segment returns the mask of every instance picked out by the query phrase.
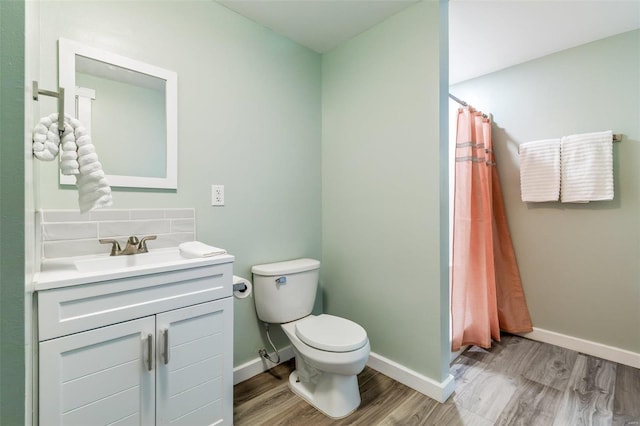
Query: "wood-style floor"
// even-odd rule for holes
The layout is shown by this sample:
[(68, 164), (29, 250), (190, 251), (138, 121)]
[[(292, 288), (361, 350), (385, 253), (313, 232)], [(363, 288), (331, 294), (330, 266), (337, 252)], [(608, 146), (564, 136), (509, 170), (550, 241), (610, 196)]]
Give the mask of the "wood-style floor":
[(234, 426), (255, 425), (429, 425), (555, 425), (562, 426), (585, 425), (640, 425), (640, 370), (547, 344), (536, 342), (516, 336), (506, 335), (489, 351), (472, 346), (451, 365), (451, 374), (456, 378), (456, 391), (443, 405), (368, 367), (358, 377), (362, 400), (361, 406), (351, 415), (338, 421), (331, 420), (313, 408), (288, 389), (288, 375), (295, 368), (292, 360), (234, 386)]

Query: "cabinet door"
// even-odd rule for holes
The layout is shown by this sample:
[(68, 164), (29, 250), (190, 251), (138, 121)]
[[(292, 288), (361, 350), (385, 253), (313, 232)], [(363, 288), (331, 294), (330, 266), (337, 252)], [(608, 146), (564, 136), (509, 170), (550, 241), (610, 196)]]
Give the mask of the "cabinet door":
[(139, 319), (46, 341), (39, 343), (39, 422), (40, 426), (55, 425), (152, 425), (155, 421), (155, 366), (147, 365), (154, 360), (154, 342), (155, 325), (154, 316)]
[(158, 314), (156, 318), (158, 346), (157, 350), (156, 417), (158, 425), (231, 425), (233, 421), (233, 379), (233, 336), (232, 332), (233, 308), (233, 298), (226, 298), (215, 301)]

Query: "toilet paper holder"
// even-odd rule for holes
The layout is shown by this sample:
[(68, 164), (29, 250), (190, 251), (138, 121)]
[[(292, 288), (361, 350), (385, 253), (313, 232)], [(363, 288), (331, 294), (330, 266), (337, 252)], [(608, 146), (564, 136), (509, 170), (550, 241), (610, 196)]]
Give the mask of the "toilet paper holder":
[(232, 290), (234, 297), (240, 299), (244, 299), (251, 296), (252, 292), (252, 285), (250, 281), (244, 278), (234, 275), (232, 282)]
[(243, 283), (234, 283), (233, 286), (233, 291), (245, 292), (247, 289), (247, 285)]

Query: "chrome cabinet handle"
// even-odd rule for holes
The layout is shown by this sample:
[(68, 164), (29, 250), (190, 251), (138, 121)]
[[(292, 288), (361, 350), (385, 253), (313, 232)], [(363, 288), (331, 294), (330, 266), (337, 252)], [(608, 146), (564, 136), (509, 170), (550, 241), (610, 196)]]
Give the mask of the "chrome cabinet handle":
[(153, 335), (148, 333), (147, 338), (147, 365), (148, 371), (152, 371), (153, 369), (153, 355), (152, 357), (153, 349)]
[(169, 329), (167, 328), (162, 331), (163, 339), (163, 355), (164, 363), (166, 366), (169, 362)]

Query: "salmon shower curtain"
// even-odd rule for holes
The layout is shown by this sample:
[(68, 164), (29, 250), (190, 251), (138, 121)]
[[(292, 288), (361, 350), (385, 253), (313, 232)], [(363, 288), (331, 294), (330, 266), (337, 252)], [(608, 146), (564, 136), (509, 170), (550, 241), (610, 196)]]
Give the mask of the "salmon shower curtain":
[(505, 215), (503, 198), (492, 148), (490, 119), (469, 106), (458, 110), (456, 145), (455, 180), (451, 298), (452, 336), (452, 351), (458, 351), (462, 345), (476, 345), (486, 348), (491, 347), (491, 339), (500, 341), (500, 330), (515, 333), (532, 331), (531, 321), (524, 297), (518, 268)]

